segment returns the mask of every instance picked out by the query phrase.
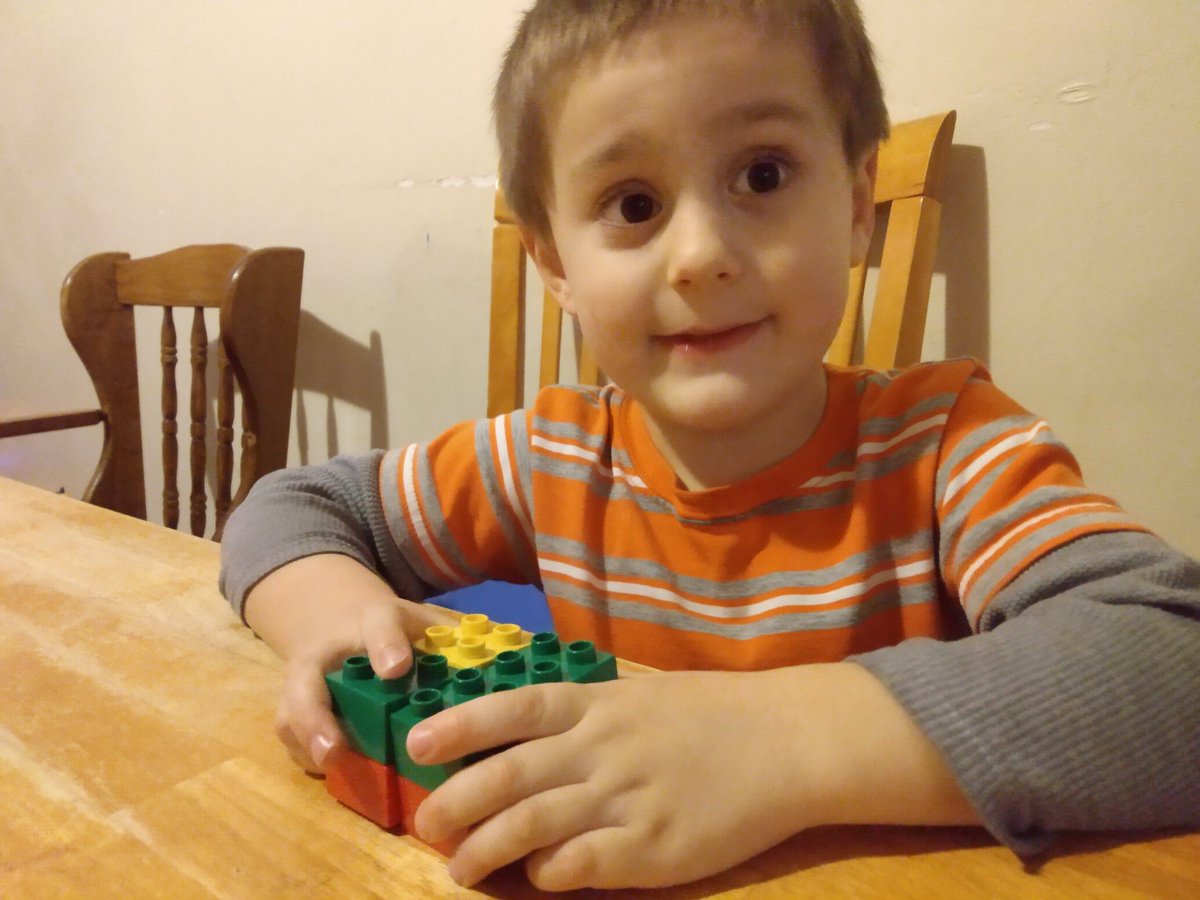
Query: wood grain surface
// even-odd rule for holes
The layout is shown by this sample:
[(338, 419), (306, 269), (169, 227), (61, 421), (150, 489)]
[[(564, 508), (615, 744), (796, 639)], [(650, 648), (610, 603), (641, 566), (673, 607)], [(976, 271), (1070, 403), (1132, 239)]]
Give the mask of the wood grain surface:
[[(282, 670), (277, 658), (235, 619), (216, 589), (219, 547), (206, 541), (0, 478), (0, 871), (0, 897), (523, 897), (535, 895), (517, 867), (501, 872), (475, 890), (463, 890), (447, 877), (443, 858), (410, 837), (388, 834), (335, 803), (319, 781), (293, 767), (271, 730)], [(1200, 897), (1200, 834), (1081, 836), (1065, 838), (1057, 854), (1028, 869), (978, 829), (880, 828), (824, 828), (801, 835), (722, 875), (688, 886), (652, 892), (587, 892), (586, 896), (704, 897)]]

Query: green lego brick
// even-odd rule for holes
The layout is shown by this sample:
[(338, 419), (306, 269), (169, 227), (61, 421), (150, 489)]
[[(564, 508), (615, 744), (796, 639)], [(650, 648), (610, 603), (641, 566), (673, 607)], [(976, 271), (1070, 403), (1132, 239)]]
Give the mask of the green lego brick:
[(341, 671), (326, 676), (334, 703), (334, 712), (342, 721), (351, 746), (363, 754), (393, 767), (398, 773), (432, 791), (459, 769), (504, 748), (491, 749), (441, 766), (419, 766), (406, 754), (407, 733), (420, 721), (441, 710), (492, 693), (540, 683), (561, 682), (589, 683), (616, 679), (616, 657), (596, 650), (591, 641), (577, 641), (563, 647), (555, 633), (543, 632), (533, 636), (528, 647), (500, 652), (488, 667), (454, 669), (442, 655), (418, 655), (412, 673), (394, 681), (382, 681), (375, 676), (366, 657), (347, 658)]
[[(456, 760), (445, 764), (428, 766), (415, 763), (409, 755), (406, 746), (408, 734), (416, 724), (443, 710), (447, 705), (445, 696), (453, 691), (452, 685), (441, 689), (427, 688), (418, 689), (412, 696), (409, 703), (392, 714), (389, 719), (389, 726), (395, 751), (395, 769), (398, 774), (431, 791), (441, 785), (453, 774), (462, 768), (463, 760)], [(479, 670), (466, 669), (461, 672), (480, 676)], [(478, 677), (482, 688), (482, 677)]]
[(386, 765), (394, 765), (391, 732), (388, 725), (388, 716), (409, 703), (409, 690), (413, 677), (411, 672), (399, 678), (384, 680), (375, 675), (366, 656), (352, 656), (345, 660), (341, 669), (327, 674), (325, 678), (331, 695), (333, 712), (342, 724), (344, 732), (351, 747), (361, 753)]

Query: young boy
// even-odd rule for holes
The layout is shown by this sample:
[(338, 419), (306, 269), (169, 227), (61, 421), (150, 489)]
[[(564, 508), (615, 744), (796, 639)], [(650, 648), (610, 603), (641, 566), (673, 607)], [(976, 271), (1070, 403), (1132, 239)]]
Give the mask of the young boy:
[(543, 279), (581, 329), (612, 387), (545, 389), (525, 412), (456, 427), (430, 443), (280, 474), (261, 481), (224, 532), (222, 589), (250, 625), (288, 661), (277, 730), (299, 763), (316, 770), (339, 737), (321, 676), (348, 654), (365, 650), (380, 676), (399, 676), (411, 666), (409, 640), (438, 618), (421, 600), (488, 577), (541, 585), (563, 638), (591, 638), (615, 654), (673, 672), (595, 685), (546, 685), (490, 696), (440, 714), (412, 731), (408, 750), (426, 764), (518, 742), (456, 775), (422, 804), (417, 825), (427, 841), (470, 830), (450, 866), (464, 885), (520, 858), (540, 888), (668, 885), (722, 870), (801, 830), (824, 823), (981, 823), (1020, 854), (1039, 851), (1054, 831), (1200, 823), (1200, 570), (1081, 484), (1075, 461), (1044, 425), (993, 387), (981, 366), (962, 360), (885, 374), (822, 365), (846, 296), (848, 271), (869, 249), (876, 144), (888, 131), (881, 90), (854, 0), (540, 0), (524, 19), (506, 58), (495, 99), (504, 186)]

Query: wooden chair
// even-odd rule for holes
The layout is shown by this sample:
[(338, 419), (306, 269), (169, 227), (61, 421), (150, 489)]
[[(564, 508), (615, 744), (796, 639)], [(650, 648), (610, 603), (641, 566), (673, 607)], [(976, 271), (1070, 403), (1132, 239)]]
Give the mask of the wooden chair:
[[(887, 219), (871, 318), (863, 343), (861, 365), (883, 370), (911, 365), (920, 359), (941, 216), (941, 192), (957, 114), (952, 111), (894, 126), (889, 140), (880, 147), (875, 201), (880, 223)], [(488, 396), (487, 415), (494, 416), (517, 409), (523, 402), (526, 258), (511, 211), (498, 190), (494, 214)], [(859, 341), (867, 267), (865, 263), (851, 271), (850, 289), (843, 321), (826, 357), (831, 364), (850, 365)], [(544, 294), (538, 385), (543, 386), (559, 381), (562, 313), (552, 296)], [(602, 376), (586, 347), (579, 347), (578, 381), (598, 385)]]
[[(208, 338), (203, 309), (219, 308), (218, 362), (216, 408), (215, 540), (219, 540), (225, 519), (259, 477), (286, 465), (304, 256), (298, 248), (271, 248), (254, 250), (227, 244), (185, 247), (136, 261), (123, 252), (92, 255), (75, 266), (63, 283), (60, 302), (64, 328), (94, 383), (100, 409), (0, 421), (0, 438), (102, 424), (104, 432), (100, 461), (82, 499), (133, 516), (146, 519), (146, 491), (133, 312), (138, 305), (163, 308), (161, 332), (162, 393), (163, 521), (168, 527), (177, 528), (179, 516), (176, 366), (178, 354), (173, 308), (193, 308), (191, 328), (190, 526), (193, 534), (202, 535), (206, 528), (206, 446)], [(236, 496), (232, 492), (234, 393), (235, 383), (243, 400), (240, 477)]]

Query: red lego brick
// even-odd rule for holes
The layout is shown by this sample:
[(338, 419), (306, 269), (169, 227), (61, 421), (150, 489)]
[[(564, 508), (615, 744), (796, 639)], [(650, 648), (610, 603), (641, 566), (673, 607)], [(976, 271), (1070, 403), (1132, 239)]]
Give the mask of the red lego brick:
[(327, 790), (341, 803), (385, 829), (392, 830), (402, 822), (401, 804), (394, 771), (385, 765), (339, 744), (325, 759), (325, 779)]
[[(401, 816), (404, 831), (416, 839), (420, 840), (415, 827), (415, 818), (418, 807), (433, 792), (405, 777), (392, 772), (398, 794)], [(457, 838), (452, 838), (426, 845), (447, 857), (452, 856), (461, 841)]]

